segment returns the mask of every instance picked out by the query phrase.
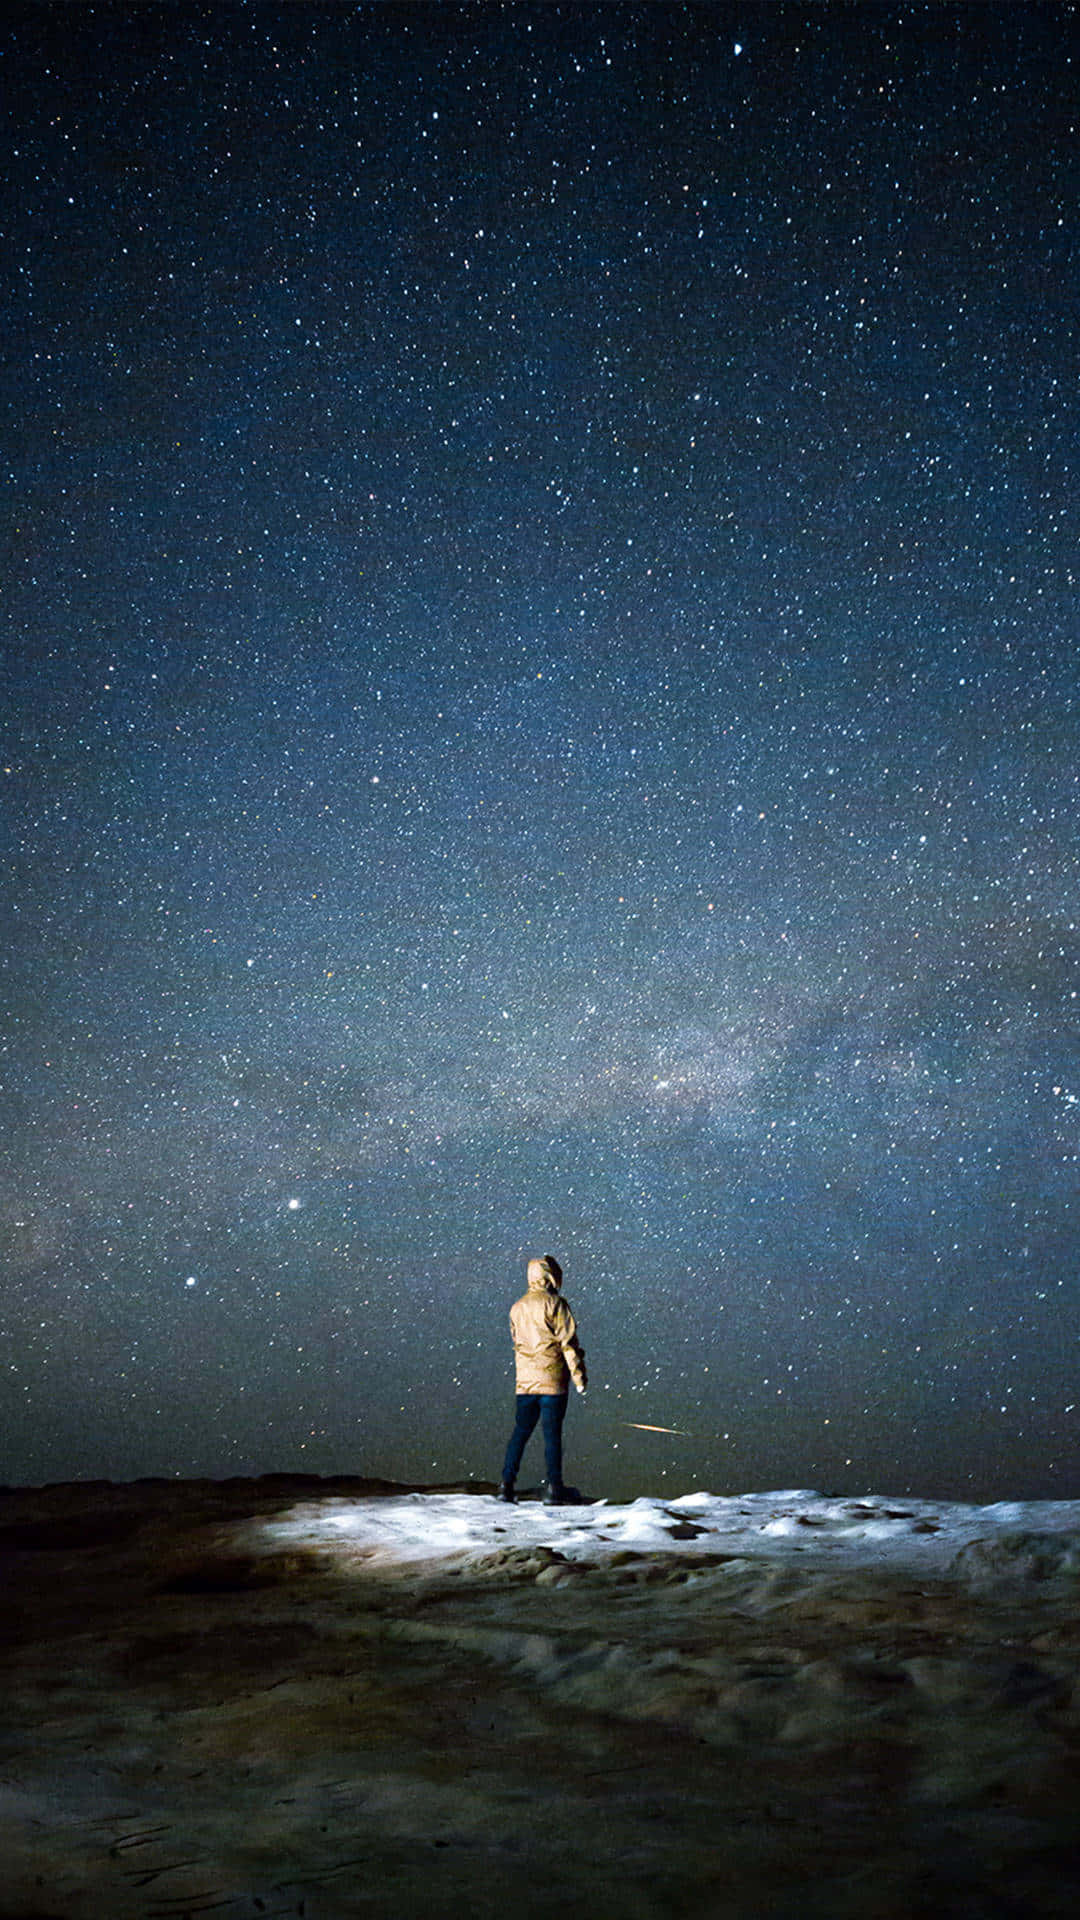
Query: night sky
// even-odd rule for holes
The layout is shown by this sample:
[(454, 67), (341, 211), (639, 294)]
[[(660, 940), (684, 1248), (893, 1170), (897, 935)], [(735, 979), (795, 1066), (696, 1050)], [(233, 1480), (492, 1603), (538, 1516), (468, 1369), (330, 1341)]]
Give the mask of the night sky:
[(513, 1408), (507, 1313), (533, 1252), (557, 1255), (590, 1363), (590, 1395), (567, 1418), (567, 1476), (597, 1495), (802, 1486), (980, 1499), (1077, 1496), (1080, 1229), (1080, 554), (1080, 19), (1069, 5), (736, 5), (16, 5), (3, 26), (4, 553), (0, 1480), (347, 1471), (429, 1482), (497, 1478)]

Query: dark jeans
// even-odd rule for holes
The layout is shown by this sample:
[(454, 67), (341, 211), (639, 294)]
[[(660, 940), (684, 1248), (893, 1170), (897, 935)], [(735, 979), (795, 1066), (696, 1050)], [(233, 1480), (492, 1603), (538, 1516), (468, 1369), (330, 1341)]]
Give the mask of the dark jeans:
[(519, 1394), (516, 1398), (516, 1423), (506, 1451), (502, 1480), (511, 1485), (515, 1482), (526, 1445), (538, 1422), (542, 1420), (545, 1451), (546, 1475), (549, 1482), (558, 1489), (562, 1487), (562, 1426), (567, 1407), (568, 1396), (566, 1392), (555, 1395)]

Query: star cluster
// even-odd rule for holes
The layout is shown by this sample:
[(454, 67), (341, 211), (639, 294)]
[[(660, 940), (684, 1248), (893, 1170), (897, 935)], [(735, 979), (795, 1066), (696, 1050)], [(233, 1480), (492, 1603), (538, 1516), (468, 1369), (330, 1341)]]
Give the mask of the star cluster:
[(1077, 675), (1078, 226), (1075, 11), (1066, 5), (264, 5), (18, 6), (2, 30), (6, 159), (4, 806), (0, 1419), (6, 1480), (297, 1469), (436, 1479), (496, 1476), (511, 1409), (506, 1314), (530, 1252), (557, 1253), (589, 1356), (593, 1389), (567, 1429), (569, 1469), (600, 1492), (802, 1484), (984, 1498), (1075, 1492), (1080, 1116)]

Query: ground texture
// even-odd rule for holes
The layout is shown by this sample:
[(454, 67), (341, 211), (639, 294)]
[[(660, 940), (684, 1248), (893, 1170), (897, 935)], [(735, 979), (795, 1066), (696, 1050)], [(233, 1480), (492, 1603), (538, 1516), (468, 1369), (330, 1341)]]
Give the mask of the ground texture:
[(1080, 1585), (1072, 1536), (1005, 1531), (922, 1568), (816, 1552), (812, 1509), (765, 1555), (717, 1547), (678, 1502), (670, 1508), (670, 1546), (607, 1549), (600, 1557), (567, 1552), (540, 1510), (505, 1516), (481, 1490), (467, 1495), (486, 1522), (491, 1550), (402, 1560), (361, 1545), (332, 1550), (318, 1519), (389, 1510), (401, 1492), (372, 1483), (271, 1481), (74, 1487), (1, 1494), (0, 1920), (183, 1920), (183, 1916), (440, 1916), (527, 1920), (539, 1915), (904, 1920), (926, 1915), (992, 1920), (1080, 1912)]

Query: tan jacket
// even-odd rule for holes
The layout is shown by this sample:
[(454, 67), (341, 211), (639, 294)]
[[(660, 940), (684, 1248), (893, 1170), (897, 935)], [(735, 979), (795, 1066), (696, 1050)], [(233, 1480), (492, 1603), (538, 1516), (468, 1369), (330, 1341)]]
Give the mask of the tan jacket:
[(560, 1394), (566, 1391), (571, 1377), (578, 1392), (585, 1393), (587, 1382), (584, 1352), (578, 1339), (575, 1321), (548, 1268), (542, 1261), (529, 1262), (528, 1290), (510, 1309), (510, 1323), (515, 1352), (517, 1394)]

